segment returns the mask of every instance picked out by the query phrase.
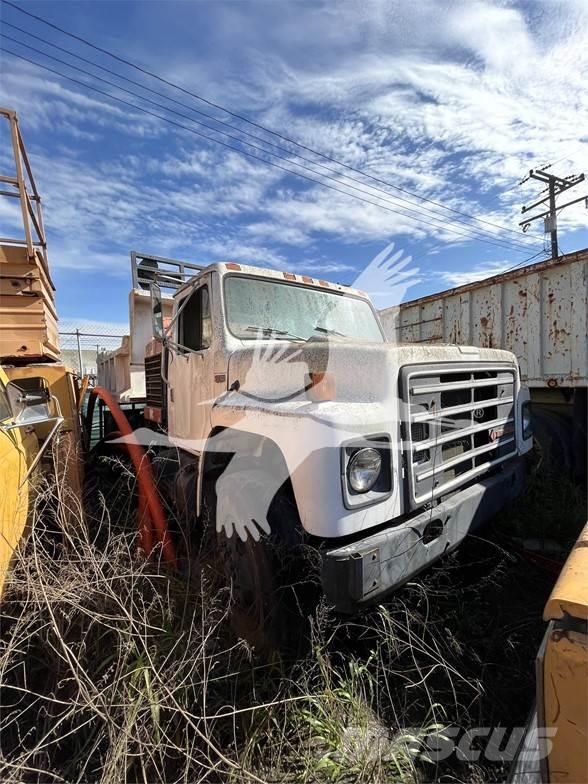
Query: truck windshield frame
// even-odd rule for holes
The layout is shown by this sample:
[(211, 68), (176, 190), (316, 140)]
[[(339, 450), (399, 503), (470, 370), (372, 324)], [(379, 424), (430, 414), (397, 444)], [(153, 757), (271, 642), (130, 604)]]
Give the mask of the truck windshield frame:
[[(288, 335), (294, 335), (303, 340), (328, 336), (338, 339), (350, 339), (373, 343), (384, 343), (386, 338), (373, 305), (370, 301), (345, 291), (338, 291), (260, 276), (230, 274), (223, 277), (224, 317), (228, 332), (240, 340), (264, 340), (283, 339)], [(236, 281), (251, 288), (249, 297), (237, 296)], [(260, 328), (257, 333), (252, 329), (252, 325)], [(256, 305), (253, 300), (254, 295), (258, 300)], [(274, 336), (270, 330), (275, 330)]]

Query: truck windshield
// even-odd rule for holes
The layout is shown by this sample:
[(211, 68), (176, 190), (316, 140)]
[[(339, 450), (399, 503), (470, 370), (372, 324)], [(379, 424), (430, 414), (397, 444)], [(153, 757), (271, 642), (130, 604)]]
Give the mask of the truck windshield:
[(224, 282), (227, 324), (230, 330), (237, 337), (247, 339), (259, 337), (307, 340), (312, 337), (325, 335), (381, 343), (385, 341), (371, 306), (367, 301), (348, 295), (265, 279), (248, 278), (244, 276), (227, 276)]

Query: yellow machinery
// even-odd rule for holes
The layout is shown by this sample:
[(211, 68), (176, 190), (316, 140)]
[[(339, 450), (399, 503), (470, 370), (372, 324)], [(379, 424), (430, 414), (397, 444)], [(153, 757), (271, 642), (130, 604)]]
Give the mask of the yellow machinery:
[[(79, 395), (78, 380), (69, 368), (60, 363), (54, 286), (50, 276), (40, 197), (35, 183), (15, 112), (8, 109), (0, 109), (0, 122), (7, 123), (14, 170), (0, 174), (0, 196), (18, 200), (22, 220), (24, 237), (0, 237), (0, 595), (16, 548), (25, 536), (33, 500), (33, 478), (43, 459), (57, 474), (56, 486), (81, 498), (82, 465), (80, 452)], [(79, 505), (63, 505), (78, 515)]]
[(37, 437), (34, 432), (19, 428), (7, 429), (14, 419), (6, 390), (8, 379), (1, 365), (0, 367), (0, 520), (1, 524), (0, 537), (0, 595), (3, 589), (6, 573), (12, 559), (14, 550), (24, 535), (29, 515), (30, 501), (29, 480), (27, 476), (28, 469), (35, 457), (38, 447)]
[(544, 619), (547, 623), (547, 629), (536, 660), (536, 706), (511, 771), (510, 784), (585, 784), (588, 780), (588, 523), (583, 530), (566, 562), (544, 609)]
[(587, 523), (570, 555), (545, 607), (544, 616), (548, 626), (537, 664), (538, 724), (555, 729), (551, 742), (551, 751), (545, 756), (543, 776), (545, 782), (588, 782), (588, 527)]

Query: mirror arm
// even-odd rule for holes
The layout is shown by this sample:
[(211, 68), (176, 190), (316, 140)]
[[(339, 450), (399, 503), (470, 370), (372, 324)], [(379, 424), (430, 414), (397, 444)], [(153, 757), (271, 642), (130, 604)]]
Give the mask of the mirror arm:
[(55, 418), (55, 424), (39, 449), (34, 459), (22, 479), (18, 489), (20, 490), (26, 482), (38, 464), (46, 449), (54, 436), (65, 420), (63, 416), (59, 416)]
[(173, 316), (169, 323), (167, 328), (164, 329), (164, 341), (168, 340), (167, 339), (175, 322), (178, 318), (187, 304), (192, 295), (196, 289), (194, 289), (191, 294), (187, 294), (179, 307), (176, 312)]

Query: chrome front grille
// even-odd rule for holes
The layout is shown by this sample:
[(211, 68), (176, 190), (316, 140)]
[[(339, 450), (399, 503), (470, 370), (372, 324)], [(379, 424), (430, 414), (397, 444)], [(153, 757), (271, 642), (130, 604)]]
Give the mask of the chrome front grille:
[(516, 370), (509, 364), (478, 363), (463, 365), (421, 365), (404, 367), (401, 371), (401, 390), (404, 407), (404, 449), (411, 506), (416, 507), (435, 499), (465, 484), (516, 454), (515, 421), (515, 404), (517, 389)]

